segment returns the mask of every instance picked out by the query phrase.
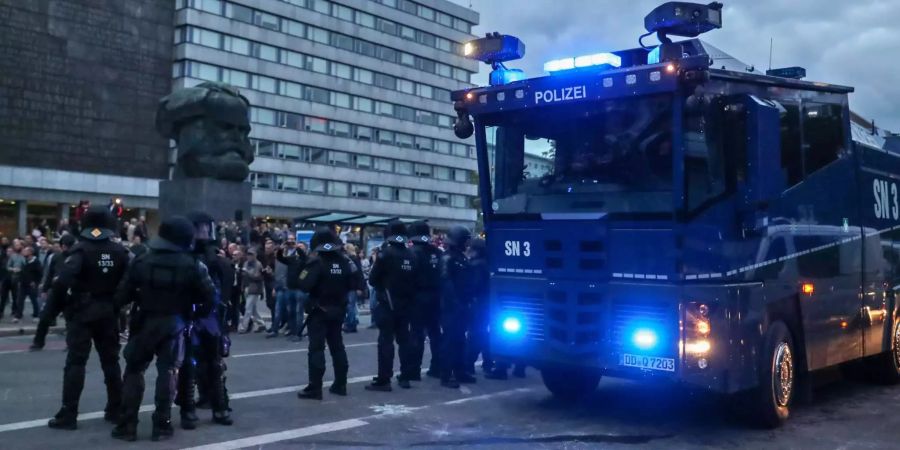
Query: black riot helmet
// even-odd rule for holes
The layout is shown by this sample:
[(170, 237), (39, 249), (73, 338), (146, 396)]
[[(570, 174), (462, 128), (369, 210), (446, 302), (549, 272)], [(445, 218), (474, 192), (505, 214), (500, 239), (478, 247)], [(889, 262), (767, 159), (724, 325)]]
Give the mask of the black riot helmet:
[(215, 220), (207, 213), (200, 211), (191, 211), (186, 216), (191, 222), (195, 228), (195, 239), (198, 241), (216, 241), (216, 227)]
[(312, 251), (321, 252), (333, 252), (338, 250), (342, 247), (340, 239), (332, 229), (328, 227), (318, 227), (316, 230), (310, 241), (310, 246)]
[(103, 240), (111, 238), (115, 234), (112, 230), (115, 226), (115, 220), (108, 208), (97, 205), (89, 207), (82, 217), (80, 222), (82, 230), (80, 237), (91, 240)]
[(157, 237), (151, 240), (148, 244), (150, 248), (159, 250), (180, 251), (189, 251), (193, 248), (195, 229), (191, 221), (187, 218), (183, 216), (173, 216), (166, 219), (160, 224)]
[(471, 233), (469, 229), (460, 225), (455, 225), (448, 230), (447, 237), (447, 243), (451, 246), (463, 252), (471, 239)]
[(386, 242), (397, 244), (405, 244), (407, 241), (407, 230), (405, 225), (400, 220), (393, 220), (388, 223), (383, 232), (384, 237)]
[(409, 225), (408, 232), (410, 236), (410, 240), (415, 243), (427, 243), (431, 241), (431, 231), (429, 225), (424, 221), (415, 221)]

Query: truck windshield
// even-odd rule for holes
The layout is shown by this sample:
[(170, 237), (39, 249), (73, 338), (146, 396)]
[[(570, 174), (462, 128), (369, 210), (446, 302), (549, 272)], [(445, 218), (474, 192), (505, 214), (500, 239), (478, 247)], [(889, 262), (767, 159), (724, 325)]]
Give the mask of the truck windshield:
[(495, 203), (494, 212), (502, 214), (578, 211), (637, 213), (672, 211), (673, 137), (672, 97), (667, 95), (612, 100), (579, 105), (563, 105), (499, 114), (486, 120), (488, 149), (491, 159)]

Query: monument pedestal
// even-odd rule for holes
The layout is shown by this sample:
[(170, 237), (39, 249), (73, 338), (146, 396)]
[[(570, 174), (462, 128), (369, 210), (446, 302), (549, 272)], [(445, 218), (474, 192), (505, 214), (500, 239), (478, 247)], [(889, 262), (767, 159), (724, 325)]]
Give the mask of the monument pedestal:
[(183, 215), (192, 211), (201, 211), (207, 213), (217, 221), (250, 220), (252, 193), (252, 188), (249, 183), (214, 179), (210, 178), (184, 178), (180, 179), (161, 181), (159, 187), (159, 211), (162, 219), (173, 215)]

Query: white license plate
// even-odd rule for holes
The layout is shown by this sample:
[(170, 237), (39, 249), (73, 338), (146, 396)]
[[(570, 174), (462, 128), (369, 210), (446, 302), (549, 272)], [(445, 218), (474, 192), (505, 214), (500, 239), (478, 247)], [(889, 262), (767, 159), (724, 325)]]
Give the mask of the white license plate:
[(634, 367), (643, 369), (675, 372), (675, 360), (672, 358), (666, 358), (650, 356), (629, 354), (623, 354), (622, 365), (629, 367)]

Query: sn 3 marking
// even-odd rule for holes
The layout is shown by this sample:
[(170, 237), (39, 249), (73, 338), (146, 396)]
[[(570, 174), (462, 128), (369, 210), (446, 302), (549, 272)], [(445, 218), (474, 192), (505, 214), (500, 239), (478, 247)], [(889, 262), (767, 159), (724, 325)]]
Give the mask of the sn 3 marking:
[(555, 89), (535, 92), (535, 104), (546, 104), (569, 100), (574, 100), (586, 98), (586, 88), (585, 84), (580, 86), (564, 87)]
[(529, 241), (505, 241), (505, 256), (520, 256), (529, 257), (531, 254), (531, 245)]
[(891, 219), (896, 220), (900, 219), (900, 199), (898, 199), (898, 188), (896, 183), (875, 179), (873, 183), (874, 207), (875, 217), (879, 219)]

